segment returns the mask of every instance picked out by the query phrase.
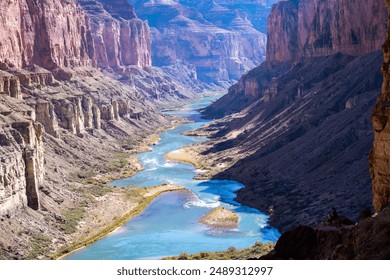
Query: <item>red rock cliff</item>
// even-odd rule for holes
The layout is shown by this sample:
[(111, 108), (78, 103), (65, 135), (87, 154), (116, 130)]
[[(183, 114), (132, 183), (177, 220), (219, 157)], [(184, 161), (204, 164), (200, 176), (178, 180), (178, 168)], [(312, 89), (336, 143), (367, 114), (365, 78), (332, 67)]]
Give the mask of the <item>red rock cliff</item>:
[[(373, 203), (375, 210), (379, 212), (383, 209), (390, 203), (390, 166), (389, 162), (390, 154), (390, 128), (389, 124), (390, 114), (390, 38), (390, 25), (387, 34), (387, 40), (383, 46), (384, 60), (382, 67), (382, 71), (384, 79), (382, 87), (382, 92), (377, 100), (372, 117), (372, 120), (374, 128), (374, 141), (370, 156), (370, 172), (373, 184)], [(390, 1), (387, 0), (387, 6), (390, 7)]]
[(0, 12), (2, 19), (0, 22), (0, 38), (8, 38), (0, 43), (0, 61), (9, 61), (17, 67), (23, 67), (27, 65), (36, 64), (49, 69), (60, 67), (85, 66), (93, 64), (92, 42), (88, 25), (83, 10), (72, 0), (13, 0), (11, 1), (1, 1), (0, 6)]
[(143, 68), (152, 66), (151, 65), (150, 37), (148, 24), (137, 18), (131, 5), (125, 0), (108, 1), (104, 0), (94, 1), (78, 0), (87, 13), (91, 21), (92, 34), (94, 43), (97, 62), (99, 67), (104, 68), (110, 67), (113, 68), (123, 66), (135, 65)]
[[(332, 0), (326, 1), (314, 0), (295, 0), (293, 1), (284, 1), (280, 2), (274, 6), (268, 20), (268, 30), (267, 61), (285, 61), (295, 59), (301, 57), (322, 56), (331, 55), (339, 52), (350, 55), (362, 55), (379, 49), (383, 42), (381, 34), (385, 34), (387, 11), (383, 7), (383, 0), (358, 0), (354, 1)], [(368, 17), (360, 16), (365, 14), (372, 15)]]
[(151, 65), (150, 50), (150, 39), (148, 25), (137, 18), (131, 5), (125, 0), (109, 1), (90, 1), (78, 0), (83, 7), (78, 4), (76, 0), (14, 0), (0, 2), (0, 13), (3, 17), (0, 23), (0, 38), (9, 38), (0, 42), (0, 61), (6, 61), (20, 68), (35, 64), (51, 70), (59, 67), (96, 66), (95, 55), (99, 66), (103, 68), (125, 65), (135, 65), (143, 68)]

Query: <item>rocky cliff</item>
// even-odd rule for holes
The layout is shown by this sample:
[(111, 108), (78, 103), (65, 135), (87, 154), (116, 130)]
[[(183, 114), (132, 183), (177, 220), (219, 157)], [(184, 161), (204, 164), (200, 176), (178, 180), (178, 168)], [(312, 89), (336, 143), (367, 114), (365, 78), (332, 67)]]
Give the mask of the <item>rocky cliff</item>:
[(90, 36), (93, 43), (93, 47), (92, 52), (96, 61), (96, 65), (110, 76), (130, 86), (146, 98), (160, 104), (164, 104), (176, 102), (193, 97), (195, 93), (199, 93), (203, 90), (203, 86), (197, 81), (192, 69), (184, 67), (178, 73), (174, 68), (164, 71), (152, 66), (151, 57), (151, 44), (150, 31), (147, 22), (140, 20), (136, 15), (133, 8), (127, 0), (113, 1), (97, 0), (93, 1), (81, 0), (77, 0), (86, 13), (91, 31)]
[(135, 1), (131, 1), (136, 8), (137, 13), (141, 18), (147, 20), (151, 27), (152, 43), (152, 60), (154, 65), (168, 67), (179, 67), (183, 65), (191, 68), (195, 68), (196, 72), (195, 78), (203, 82), (224, 85), (230, 81), (238, 79), (246, 71), (258, 65), (264, 60), (265, 54), (266, 36), (254, 27), (248, 16), (248, 11), (259, 9), (264, 19), (268, 14), (269, 9), (262, 3), (252, 3), (244, 10), (237, 7), (238, 3), (206, 1)]
[[(337, 0), (325, 1), (301, 1), (283, 1), (274, 6), (271, 13), (268, 22), (269, 36), (268, 34), (267, 60), (272, 61), (283, 61), (300, 58), (306, 56), (310, 57), (331, 55), (339, 52), (344, 54), (353, 55), (360, 55), (372, 52), (378, 50), (383, 43), (383, 35), (387, 27), (384, 22), (387, 12), (383, 7), (383, 1), (341, 1)], [(369, 17), (361, 17), (365, 14), (369, 14)]]
[[(379, 50), (383, 42), (383, 36), (386, 32), (386, 23), (387, 11), (383, 7), (383, 1), (378, 0), (372, 1), (349, 2), (337, 1), (282, 1), (274, 5), (268, 19), (267, 50), (267, 61), (256, 69), (242, 76), (238, 83), (229, 88), (229, 94), (223, 99), (206, 109), (204, 113), (210, 117), (220, 117), (243, 109), (264, 95), (269, 96), (275, 89), (275, 84), (271, 84), (271, 80), (289, 70), (290, 64), (307, 57), (322, 57), (340, 53), (353, 56), (364, 55)], [(371, 16), (360, 19), (360, 15), (367, 13)]]
[[(383, 46), (384, 60), (382, 67), (382, 72), (384, 79), (381, 93), (378, 97), (371, 119), (374, 127), (374, 140), (372, 149), (370, 155), (370, 171), (372, 179), (373, 189), (373, 204), (376, 211), (379, 212), (387, 206), (390, 202), (390, 198), (389, 175), (390, 175), (389, 156), (388, 152), (390, 149), (389, 144), (389, 127), (388, 125), (390, 113), (389, 109), (390, 101), (390, 51), (390, 23), (389, 25), (389, 29), (387, 33), (387, 40)], [(388, 9), (390, 6), (390, 1), (387, 2)]]
[(98, 66), (102, 68), (114, 68), (122, 66), (136, 65), (141, 68), (151, 67), (150, 41), (149, 28), (147, 24), (136, 17), (133, 8), (126, 0), (118, 1), (92, 1), (80, 0), (78, 1), (87, 13), (91, 23), (91, 32), (93, 41), (95, 46), (94, 51)]
[(17, 108), (10, 108), (9, 105), (14, 104), (12, 98), (4, 96), (0, 96), (1, 100), (0, 117), (1, 132), (0, 133), (1, 156), (0, 183), (0, 196), (1, 200), (0, 209), (0, 215), (12, 216), (17, 210), (22, 209), (28, 206), (36, 210), (40, 208), (38, 188), (42, 186), (44, 177), (43, 134), (43, 126), (36, 122), (35, 115), (33, 109), (19, 102)]
[[(244, 75), (239, 82), (230, 88), (228, 94), (203, 111), (208, 117), (223, 117), (196, 133), (212, 137), (209, 142), (195, 147), (205, 165), (211, 167), (211, 175), (217, 178), (232, 178), (242, 182), (247, 186), (238, 192), (238, 201), (269, 213), (271, 223), (283, 231), (295, 224), (317, 224), (327, 213), (331, 207), (335, 207), (342, 213), (356, 220), (361, 209), (371, 206), (371, 182), (368, 171), (368, 156), (373, 136), (370, 117), (376, 94), (380, 90), (382, 79), (379, 71), (382, 60), (380, 44), (385, 41), (387, 13), (382, 0), (348, 2), (344, 1), (284, 1), (275, 5), (269, 18), (269, 40), (267, 61), (257, 68)], [(280, 46), (276, 46), (277, 41), (281, 41)], [(370, 34), (378, 34), (375, 38)]]
[(74, 1), (56, 0), (52, 1), (46, 0), (33, 1), (29, 0), (15, 0), (0, 2), (0, 11), (3, 19), (0, 24), (0, 37), (8, 40), (3, 40), (0, 46), (0, 61), (6, 61), (20, 68), (29, 65), (35, 64), (40, 65), (48, 69), (54, 69), (58, 67), (87, 66), (93, 64), (93, 53), (91, 53), (91, 46), (92, 44), (90, 30), (83, 11)]

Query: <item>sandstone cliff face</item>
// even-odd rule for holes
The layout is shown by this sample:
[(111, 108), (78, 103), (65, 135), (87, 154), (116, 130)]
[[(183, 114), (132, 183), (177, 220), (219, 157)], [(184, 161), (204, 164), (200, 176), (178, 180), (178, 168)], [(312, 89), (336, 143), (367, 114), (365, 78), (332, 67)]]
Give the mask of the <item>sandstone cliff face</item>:
[[(384, 40), (383, 36), (386, 32), (387, 11), (384, 7), (383, 1), (378, 0), (351, 2), (337, 0), (321, 1), (311, 1), (296, 0), (292, 1), (281, 1), (274, 5), (268, 20), (267, 59), (262, 65), (242, 76), (238, 83), (230, 87), (228, 95), (205, 110), (206, 115), (218, 117), (241, 110), (259, 98), (272, 96), (276, 85), (271, 83), (273, 79), (288, 71), (293, 63), (297, 63), (307, 57), (320, 57), (332, 55), (339, 53), (354, 56), (364, 55), (379, 50)], [(234, 102), (229, 102), (230, 106), (225, 106), (227, 99)], [(361, 19), (361, 15), (366, 13), (370, 15)]]
[(1, 203), (0, 206), (0, 215), (13, 215), (17, 210), (28, 206), (36, 210), (40, 208), (38, 188), (42, 186), (44, 179), (44, 167), (43, 144), (42, 140), (43, 132), (43, 126), (35, 121), (35, 114), (31, 108), (22, 104), (16, 108), (11, 109), (8, 105), (13, 104), (12, 98), (4, 96), (0, 96), (2, 104), (0, 110), (0, 121), (1, 129), (0, 136), (2, 149), (1, 149), (0, 192)]
[(162, 1), (158, 2), (142, 1), (132, 1), (136, 8), (138, 15), (143, 19), (147, 19), (151, 27), (153, 64), (159, 66), (185, 65), (194, 66), (196, 70), (196, 76), (200, 81), (208, 83), (223, 84), (232, 80), (237, 80), (243, 73), (264, 61), (266, 36), (254, 28), (244, 12), (240, 14), (236, 8), (230, 9), (209, 1)]
[(40, 65), (48, 69), (53, 69), (59, 67), (84, 66), (93, 65), (93, 55), (91, 52), (91, 45), (92, 43), (88, 23), (85, 19), (85, 14), (82, 10), (74, 1), (56, 0), (41, 0), (37, 1), (25, 0), (18, 0), (16, 1), (2, 1), (0, 4), (0, 13), (3, 19), (0, 24), (0, 38), (9, 38), (3, 41), (0, 47), (0, 61), (7, 61), (13, 64), (17, 67), (21, 67), (33, 64)]
[(98, 66), (102, 68), (113, 68), (122, 66), (135, 65), (141, 68), (151, 67), (150, 41), (149, 28), (146, 22), (139, 20), (134, 13), (133, 8), (126, 0), (116, 1), (95, 1), (77, 0), (86, 11), (91, 21), (92, 36), (95, 48), (94, 50)]
[(199, 92), (203, 90), (204, 86), (191, 77), (191, 72), (186, 67), (182, 67), (179, 73), (174, 73), (172, 68), (163, 70), (152, 67), (151, 58), (151, 48), (150, 31), (147, 22), (141, 20), (136, 16), (132, 7), (127, 0), (114, 1), (97, 0), (93, 1), (81, 0), (77, 0), (78, 2), (86, 12), (91, 30), (91, 36), (93, 43), (93, 52), (98, 67), (111, 77), (121, 81), (135, 89), (142, 95), (148, 99), (158, 103), (169, 103), (194, 96), (194, 92)]
[[(342, 1), (338, 0), (322, 1), (311, 1), (297, 0), (295, 1), (282, 1), (274, 6), (270, 15), (268, 22), (269, 36), (268, 34), (267, 60), (272, 61), (284, 61), (294, 59), (305, 56), (322, 56), (331, 55), (339, 52), (350, 55), (362, 55), (379, 49), (383, 43), (382, 37), (386, 29), (386, 23), (384, 20), (387, 15), (386, 9), (383, 9), (383, 1), (379, 0), (374, 0)], [(365, 14), (371, 15), (361, 17)]]
[(133, 65), (143, 68), (151, 66), (149, 29), (146, 23), (137, 18), (132, 8), (127, 1), (88, 1), (80, 0), (81, 7), (73, 0), (66, 1), (62, 0), (49, 1), (45, 0), (34, 1), (28, 0), (19, 0), (0, 3), (0, 11), (4, 18), (0, 25), (1, 37), (10, 39), (4, 41), (0, 47), (0, 61), (5, 61), (19, 68), (35, 64), (50, 70), (66, 67), (85, 66), (113, 67)]
[[(385, 40), (386, 10), (382, 1), (328, 1), (284, 1), (275, 5), (269, 19), (269, 40), (267, 61), (243, 76), (238, 83), (231, 87), (228, 94), (203, 111), (207, 117), (224, 117), (204, 129), (201, 133), (213, 137), (210, 142), (195, 148), (202, 154), (208, 155), (200, 157), (211, 166), (215, 178), (231, 178), (243, 182), (247, 187), (238, 192), (237, 200), (243, 203), (270, 213), (270, 222), (283, 232), (295, 224), (317, 224), (331, 207), (337, 207), (342, 213), (356, 220), (361, 209), (371, 206), (371, 182), (368, 171), (368, 156), (373, 136), (370, 117), (376, 94), (380, 89), (382, 79), (378, 70), (382, 61), (380, 46)], [(386, 181), (384, 169), (371, 169), (375, 180), (382, 181), (381, 191), (374, 190), (375, 209), (382, 208), (389, 195), (383, 187)], [(385, 130), (384, 106), (379, 105), (374, 116), (377, 132), (376, 139), (382, 139), (378, 131)], [(382, 162), (386, 161), (385, 148), (373, 153)], [(223, 167), (215, 168), (215, 162), (223, 162)], [(385, 144), (381, 141), (373, 149)]]
[[(375, 210), (379, 212), (390, 203), (390, 183), (389, 179), (390, 173), (389, 159), (390, 141), (390, 128), (388, 124), (390, 113), (389, 107), (390, 103), (390, 49), (390, 28), (387, 34), (387, 40), (383, 46), (384, 60), (382, 67), (382, 72), (384, 79), (382, 87), (382, 92), (379, 96), (375, 105), (372, 117), (372, 121), (374, 129), (374, 141), (370, 156), (370, 170), (373, 186), (373, 203)], [(387, 1), (387, 6), (390, 7), (390, 1)]]

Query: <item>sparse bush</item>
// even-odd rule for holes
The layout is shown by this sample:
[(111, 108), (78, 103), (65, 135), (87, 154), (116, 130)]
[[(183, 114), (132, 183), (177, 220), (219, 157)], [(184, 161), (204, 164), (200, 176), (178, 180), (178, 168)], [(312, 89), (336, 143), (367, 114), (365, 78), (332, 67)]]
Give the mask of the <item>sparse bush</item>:
[(66, 234), (71, 234), (75, 232), (78, 224), (84, 217), (85, 213), (85, 209), (81, 207), (79, 208), (75, 208), (64, 212), (63, 215), (66, 221), (64, 224), (61, 224), (61, 228), (65, 233)]
[(256, 242), (254, 246), (241, 250), (239, 250), (233, 246), (229, 247), (227, 251), (209, 252), (202, 252), (198, 254), (187, 255), (186, 253), (182, 253), (178, 256), (174, 257), (168, 257), (164, 259), (175, 260), (185, 259), (192, 260), (244, 260), (252, 258), (258, 258), (268, 253), (274, 248), (274, 244), (270, 243), (264, 244), (260, 242)]
[(31, 237), (31, 240), (29, 246), (29, 253), (26, 257), (26, 259), (36, 259), (40, 256), (47, 254), (49, 252), (51, 243), (51, 238), (45, 235), (41, 234), (36, 234)]

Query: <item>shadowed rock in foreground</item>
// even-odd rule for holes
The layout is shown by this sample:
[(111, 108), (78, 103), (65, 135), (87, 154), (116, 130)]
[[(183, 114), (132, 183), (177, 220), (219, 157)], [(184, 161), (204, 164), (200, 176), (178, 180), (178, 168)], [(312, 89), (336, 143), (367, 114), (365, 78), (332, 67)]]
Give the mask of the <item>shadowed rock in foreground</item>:
[(316, 228), (301, 225), (284, 233), (280, 238), (275, 246), (275, 249), (260, 259), (292, 259), (301, 260), (324, 259), (340, 260), (363, 259), (390, 259), (390, 207), (388, 207), (376, 216), (367, 218), (361, 221), (356, 225), (351, 225), (347, 223), (338, 223), (334, 220), (325, 222)]

